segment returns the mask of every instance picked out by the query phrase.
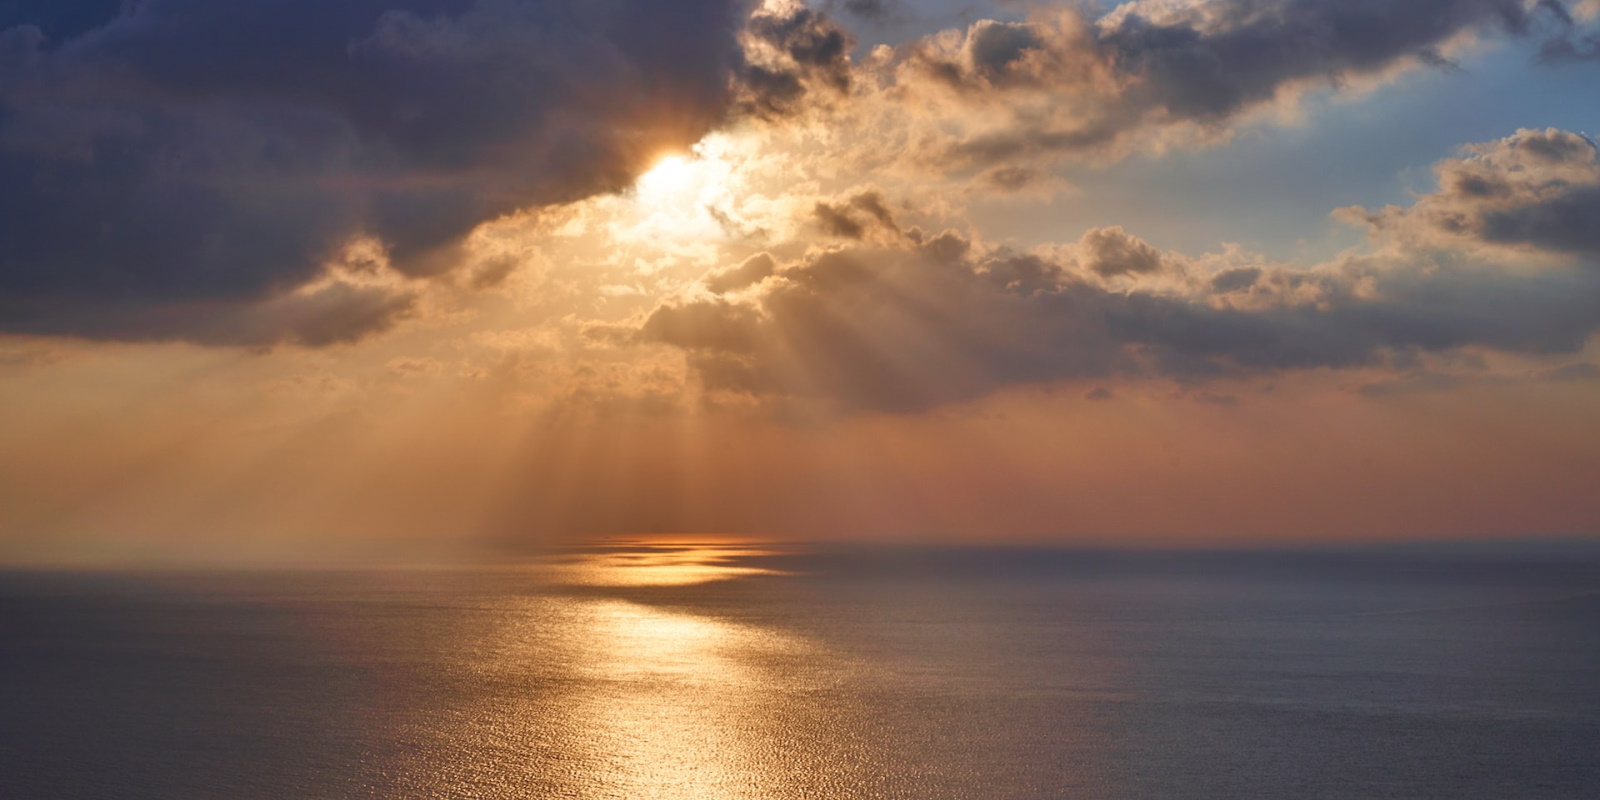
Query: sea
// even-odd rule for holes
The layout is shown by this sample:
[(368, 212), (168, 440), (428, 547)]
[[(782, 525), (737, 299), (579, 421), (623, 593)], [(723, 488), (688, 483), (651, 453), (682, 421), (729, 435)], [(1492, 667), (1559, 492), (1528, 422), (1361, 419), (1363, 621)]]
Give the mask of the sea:
[(1532, 799), (1600, 799), (1600, 547), (1397, 547), (1171, 552), (1031, 548), (829, 545), (675, 539), (592, 542), (482, 566), (264, 569), (16, 570), (0, 573), (0, 798), (7, 800), (310, 800), (324, 798), (901, 798)]

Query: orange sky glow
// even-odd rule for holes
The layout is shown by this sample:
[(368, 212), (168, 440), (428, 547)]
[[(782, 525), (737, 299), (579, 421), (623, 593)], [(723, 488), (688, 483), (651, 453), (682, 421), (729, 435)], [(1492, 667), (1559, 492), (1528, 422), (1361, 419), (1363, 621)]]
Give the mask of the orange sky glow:
[[(1044, 543), (1145, 547), (1593, 535), (1600, 531), (1600, 216), (1600, 151), (1585, 133), (1515, 119), (1473, 139), (1439, 140), (1371, 186), (1340, 183), (1359, 157), (1321, 144), (1319, 130), (1359, 124), (1373, 140), (1412, 103), (1458, 90), (1420, 51), (1487, 69), (1519, 40), (1477, 19), (1402, 52), (1255, 77), (1215, 106), (1196, 110), (1200, 90), (1154, 67), (1135, 75), (1130, 15), (1195, 30), (1224, 60), (1231, 22), (1180, 4), (1129, 4), (1096, 19), (1074, 6), (913, 29), (856, 26), (789, 1), (762, 3), (725, 44), (743, 55), (641, 88), (635, 71), (599, 74), (559, 110), (578, 133), (518, 119), (502, 140), (468, 142), (445, 158), (391, 131), (382, 157), (296, 172), (203, 174), (244, 215), (326, 201), (321, 223), (274, 211), (270, 224), (310, 226), (305, 253), (201, 262), (176, 278), (118, 255), (92, 271), (70, 241), (33, 245), (18, 222), (0, 270), (0, 562), (423, 560), (512, 555), (555, 544), (620, 536), (723, 535), (765, 539)], [(1215, 178), (1204, 160), (1245, 164), (1250, 154), (1310, 165), (1305, 200), (1247, 168)], [(0, 140), (0, 159), (63, 158), (24, 131)], [(196, 206), (181, 223), (209, 229), (208, 251), (240, 229)], [(1292, 227), (1256, 225), (1300, 202), (1322, 204)], [(347, 149), (371, 146), (356, 109)], [(1216, 202), (1188, 186), (1216, 179)], [(1574, 26), (1600, 12), (1579, 3)]]

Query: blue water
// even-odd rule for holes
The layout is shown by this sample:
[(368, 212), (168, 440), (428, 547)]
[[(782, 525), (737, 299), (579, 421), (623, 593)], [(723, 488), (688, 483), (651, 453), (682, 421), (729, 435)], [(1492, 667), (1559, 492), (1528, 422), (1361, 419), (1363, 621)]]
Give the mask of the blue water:
[(1600, 798), (1600, 557), (1583, 553), (1384, 552), (1155, 554), (979, 549), (656, 548), (628, 546), (571, 551), (533, 564), (494, 569), (0, 574), (0, 798), (951, 798)]

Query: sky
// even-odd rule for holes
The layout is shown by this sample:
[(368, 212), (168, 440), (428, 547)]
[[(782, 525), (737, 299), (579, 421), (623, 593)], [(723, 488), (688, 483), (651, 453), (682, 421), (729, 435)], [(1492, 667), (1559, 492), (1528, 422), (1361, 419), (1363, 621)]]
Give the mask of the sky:
[(1141, 0), (1129, 3), (914, 0), (0, 0), (0, 562), (261, 561), (506, 554), (593, 536), (719, 533), (782, 538), (1186, 547), (1596, 535), (1600, 510), (1600, 0)]

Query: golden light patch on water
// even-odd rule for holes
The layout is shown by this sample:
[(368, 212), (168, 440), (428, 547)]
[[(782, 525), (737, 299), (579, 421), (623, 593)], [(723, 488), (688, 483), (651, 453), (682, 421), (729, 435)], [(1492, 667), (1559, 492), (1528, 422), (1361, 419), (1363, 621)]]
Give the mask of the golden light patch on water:
[(757, 575), (780, 575), (782, 571), (742, 564), (741, 559), (778, 554), (779, 550), (755, 541), (732, 541), (724, 542), (689, 541), (669, 542), (622, 543), (594, 552), (582, 553), (563, 560), (553, 567), (557, 579), (566, 583), (597, 586), (670, 586), (694, 584)]
[[(821, 795), (809, 791), (820, 779), (812, 767), (838, 744), (832, 712), (812, 705), (816, 691), (837, 681), (841, 660), (818, 641), (745, 615), (727, 617), (692, 599), (717, 595), (695, 588), (665, 593), (631, 591), (636, 586), (692, 584), (767, 571), (740, 565), (743, 558), (781, 551), (781, 546), (752, 541), (681, 538), (595, 542), (552, 557), (530, 568), (547, 590), (498, 598), (492, 604), (493, 625), (461, 632), (458, 667), (480, 681), (505, 688), (494, 708), (464, 709), (446, 737), (460, 755), (447, 781), (475, 780), (475, 796), (496, 800), (529, 797), (570, 797), (588, 800), (790, 800)], [(676, 601), (660, 605), (645, 598), (668, 595)]]
[(788, 796), (781, 791), (787, 779), (763, 748), (774, 720), (772, 674), (761, 666), (763, 659), (800, 656), (809, 648), (806, 642), (777, 632), (707, 617), (678, 613), (620, 600), (580, 601), (568, 645), (588, 690), (568, 699), (563, 749), (585, 769), (576, 787), (582, 797), (720, 800), (726, 798)]

